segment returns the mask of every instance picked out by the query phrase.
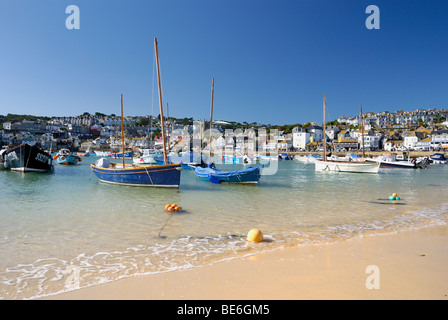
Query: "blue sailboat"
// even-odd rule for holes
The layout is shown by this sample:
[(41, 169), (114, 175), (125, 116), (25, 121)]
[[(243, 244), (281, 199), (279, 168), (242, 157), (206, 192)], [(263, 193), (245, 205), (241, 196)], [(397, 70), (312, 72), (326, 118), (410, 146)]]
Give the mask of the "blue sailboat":
[(233, 183), (237, 183), (258, 184), (261, 174), (262, 166), (256, 167), (249, 167), (243, 170), (235, 171), (224, 171), (213, 168), (209, 166), (205, 168), (199, 167), (195, 168), (195, 173), (198, 178), (202, 180), (207, 181), (218, 184), (222, 182)]
[[(101, 158), (96, 163), (91, 165), (92, 172), (97, 176), (99, 180), (106, 183), (123, 185), (138, 186), (160, 187), (171, 188), (178, 188), (180, 184), (180, 179), (182, 167), (180, 163), (168, 164), (166, 158), (165, 134), (160, 80), (160, 76), (157, 45), (157, 40), (155, 37), (155, 54), (156, 54), (159, 89), (160, 112), (163, 141), (163, 149), (165, 160), (163, 165), (147, 165), (125, 164), (125, 160), (122, 156), (122, 164), (116, 163), (109, 163), (108, 158)], [(123, 109), (123, 95), (121, 95), (121, 108), (122, 130), (122, 150), (124, 155)]]
[(249, 167), (243, 170), (235, 171), (225, 171), (216, 169), (211, 161), (211, 146), (212, 138), (211, 131), (212, 133), (213, 107), (214, 83), (214, 77), (212, 80), (212, 91), (211, 106), (210, 129), (209, 154), (209, 163), (207, 167), (199, 167), (201, 166), (195, 168), (195, 173), (198, 178), (205, 181), (209, 181), (213, 183), (220, 184), (221, 182), (234, 183), (249, 183), (258, 184), (261, 174), (262, 166), (256, 167)]
[(180, 164), (156, 165), (131, 165), (127, 164), (124, 166), (117, 163), (109, 163), (108, 158), (101, 158), (96, 163), (91, 165), (92, 172), (96, 175), (99, 180), (106, 183), (133, 186), (146, 186), (153, 187), (178, 188), (180, 183), (181, 168)]

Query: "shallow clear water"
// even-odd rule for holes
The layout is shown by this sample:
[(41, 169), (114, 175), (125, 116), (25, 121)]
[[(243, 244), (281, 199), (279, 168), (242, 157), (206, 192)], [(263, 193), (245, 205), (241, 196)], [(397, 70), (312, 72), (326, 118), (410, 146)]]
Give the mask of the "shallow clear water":
[[(279, 161), (277, 174), (262, 176), (258, 186), (244, 185), (215, 184), (198, 180), (193, 171), (183, 170), (180, 189), (157, 189), (109, 185), (98, 182), (88, 166), (98, 158), (89, 157), (76, 167), (56, 165), (53, 174), (41, 174), (0, 171), (0, 299), (27, 299), (65, 291), (140, 274), (148, 274), (188, 268), (289, 246), (338, 241), (374, 233), (388, 233), (430, 225), (447, 223), (448, 165), (432, 165), (426, 170), (383, 169), (377, 174), (323, 173), (314, 171), (314, 166), (291, 161)], [(257, 244), (247, 244), (245, 238), (251, 228), (261, 229), (267, 240)], [(176, 203), (184, 209), (182, 213), (168, 215), (163, 207), (169, 203)], [(397, 192), (402, 200), (394, 202), (387, 199), (393, 192)], [(242, 165), (220, 165), (225, 170), (242, 169)]]

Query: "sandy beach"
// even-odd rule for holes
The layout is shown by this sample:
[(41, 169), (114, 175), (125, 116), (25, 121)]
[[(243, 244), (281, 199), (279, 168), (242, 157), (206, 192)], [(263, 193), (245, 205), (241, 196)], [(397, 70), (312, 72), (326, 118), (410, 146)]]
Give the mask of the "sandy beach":
[(385, 235), (375, 235), (329, 244), (289, 248), (219, 263), (213, 265), (146, 276), (138, 276), (130, 278), (47, 297), (50, 300), (90, 300), (94, 299), (119, 300), (135, 299), (160, 300), (178, 300), (182, 299), (197, 300), (261, 300), (340, 299), (420, 299), (448, 300), (448, 225), (437, 226)]

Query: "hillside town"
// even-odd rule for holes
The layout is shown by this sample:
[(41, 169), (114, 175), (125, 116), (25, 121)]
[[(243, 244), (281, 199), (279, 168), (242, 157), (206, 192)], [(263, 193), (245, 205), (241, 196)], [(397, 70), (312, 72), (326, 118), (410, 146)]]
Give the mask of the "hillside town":
[[(331, 151), (357, 151), (364, 147), (367, 151), (436, 151), (448, 148), (447, 109), (435, 109), (375, 113), (371, 112), (363, 113), (362, 119), (365, 128), (361, 127), (361, 115), (348, 117), (344, 115), (326, 124), (326, 138)], [(73, 151), (84, 151), (88, 149), (99, 151), (108, 151), (115, 152), (122, 147), (121, 130), (121, 116), (85, 113), (81, 116), (44, 118), (12, 115), (0, 116), (2, 127), (0, 134), (0, 145), (10, 146), (25, 143), (38, 146), (49, 151), (56, 151), (62, 148), (67, 148)], [(239, 123), (224, 121), (213, 121), (212, 151), (223, 150), (243, 153), (248, 150), (270, 152), (285, 152), (318, 151), (322, 150), (323, 136), (323, 126), (312, 121), (303, 125), (285, 126), (267, 126), (254, 123)], [(161, 147), (160, 121), (158, 117), (148, 116), (123, 118), (125, 147), (137, 152), (144, 149)], [(208, 144), (209, 138), (208, 130), (209, 126), (208, 121), (196, 121), (191, 118), (178, 119), (168, 118), (166, 123), (170, 148), (177, 146), (183, 148), (198, 145), (202, 148)], [(260, 139), (254, 144), (252, 138), (259, 138), (261, 132), (269, 132), (265, 139)]]

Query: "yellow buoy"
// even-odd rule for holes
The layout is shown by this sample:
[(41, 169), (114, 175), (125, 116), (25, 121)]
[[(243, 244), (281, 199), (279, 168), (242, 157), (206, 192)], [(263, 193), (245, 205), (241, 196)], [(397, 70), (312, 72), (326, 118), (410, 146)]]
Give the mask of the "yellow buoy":
[(247, 239), (248, 241), (259, 242), (263, 241), (263, 235), (261, 231), (257, 229), (253, 229), (248, 232)]
[(397, 197), (398, 196), (397, 193), (393, 193), (392, 195), (393, 197)]

